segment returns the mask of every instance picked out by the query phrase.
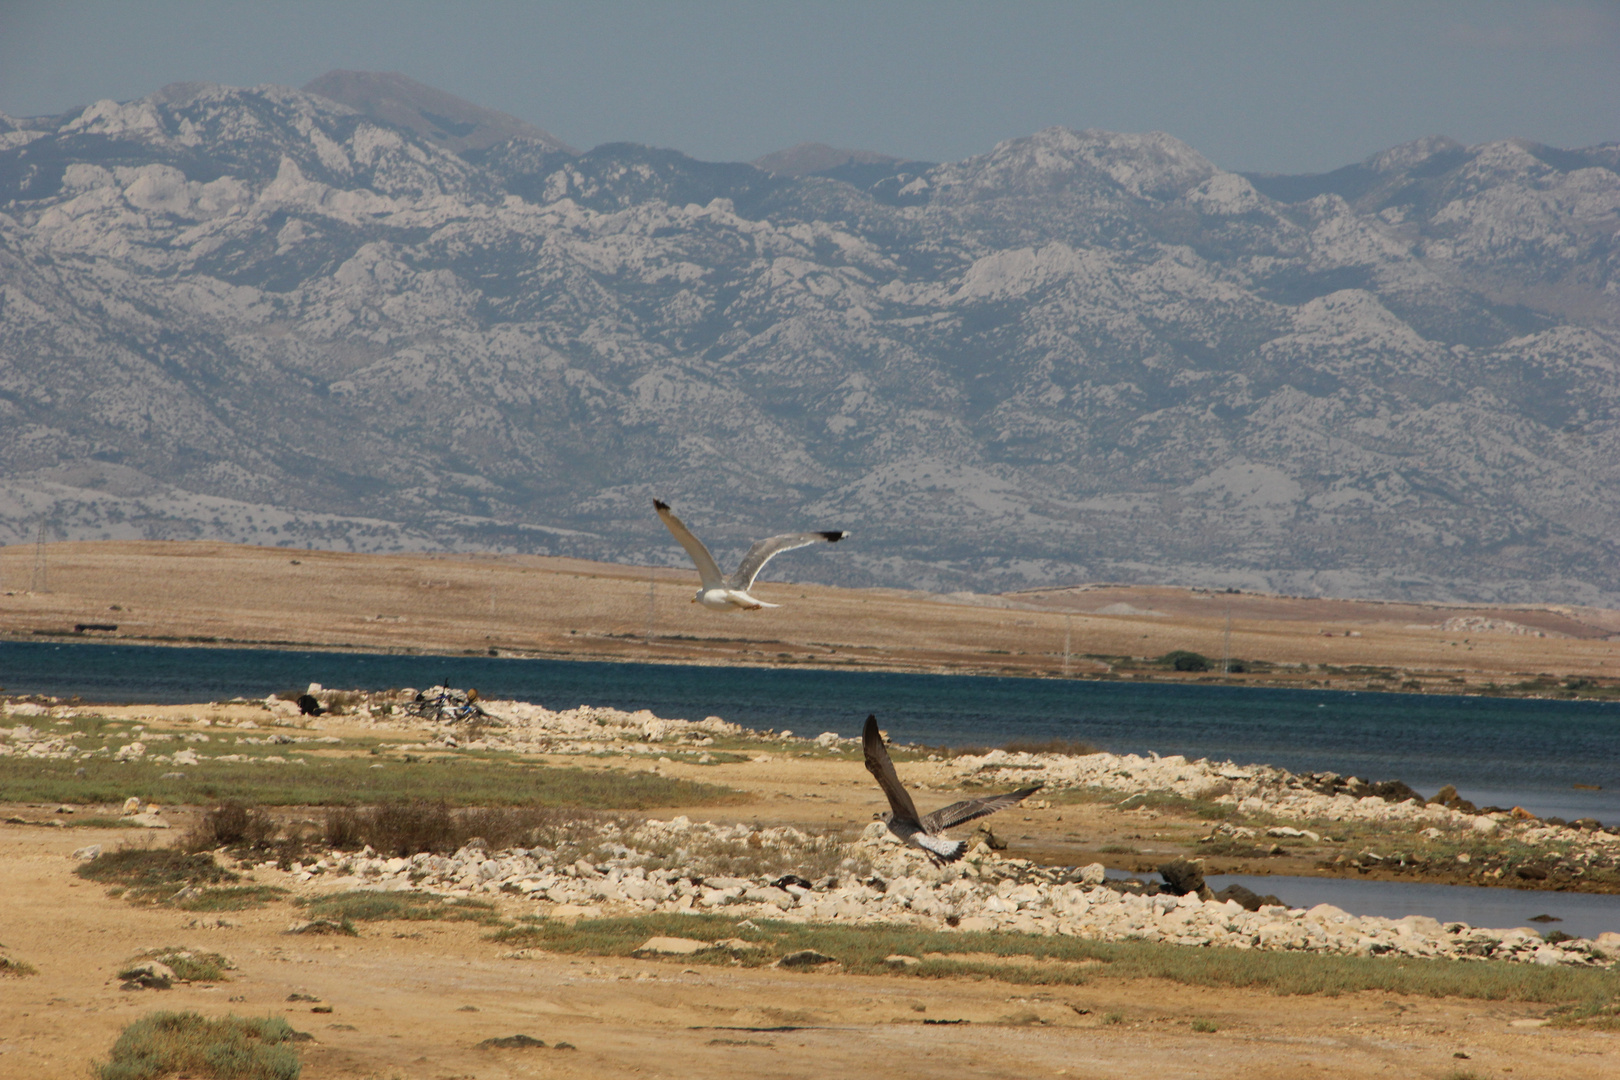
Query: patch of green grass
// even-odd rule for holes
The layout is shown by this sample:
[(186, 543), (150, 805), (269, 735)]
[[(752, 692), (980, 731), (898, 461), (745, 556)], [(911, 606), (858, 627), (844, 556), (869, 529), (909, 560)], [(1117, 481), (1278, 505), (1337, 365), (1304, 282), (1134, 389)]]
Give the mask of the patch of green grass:
[[(224, 762), (204, 756), (198, 765), (181, 767), (144, 761), (121, 763), (100, 757), (54, 760), (0, 757), (0, 787), (11, 801), (86, 804), (120, 803), (131, 794), (159, 804), (209, 805), (225, 797), (260, 806), (303, 805), (352, 806), (402, 799), (444, 800), (455, 806), (537, 806), (601, 809), (649, 809), (672, 806), (714, 805), (747, 801), (752, 797), (725, 787), (660, 776), (643, 771), (536, 765), (505, 754), (495, 758), (455, 756), (448, 765), (432, 760), (408, 762), (391, 757), (365, 755), (358, 757), (309, 757), (309, 764)], [(286, 754), (288, 747), (229, 747), (229, 753), (265, 750)], [(184, 779), (161, 779), (164, 773), (184, 771)], [(209, 748), (187, 743), (203, 754)]]
[(1577, 1027), (1620, 1032), (1620, 1003), (1613, 995), (1596, 997), (1553, 1010), (1550, 1019), (1550, 1026), (1567, 1028)]
[(313, 919), (318, 918), (340, 923), (348, 920), (365, 921), (406, 920), (472, 921), (489, 924), (502, 922), (491, 902), (467, 898), (455, 898), (417, 892), (352, 891), (298, 901)]
[(133, 903), (161, 903), (190, 912), (233, 911), (262, 906), (287, 894), (285, 889), (260, 885), (235, 885), (241, 876), (218, 865), (210, 853), (192, 853), (176, 848), (129, 848), (106, 852), (78, 867), (75, 872), (84, 879), (111, 886), (109, 895), (119, 896)]
[(166, 901), (187, 886), (198, 887), (213, 886), (236, 881), (240, 876), (219, 866), (208, 853), (191, 854), (172, 848), (139, 848), (131, 847), (103, 853), (78, 867), (75, 872), (81, 878), (113, 886), (130, 902)]
[[(892, 953), (924, 957), (923, 963), (899, 971), (913, 977), (967, 975), (1035, 985), (1077, 985), (1099, 978), (1160, 978), (1188, 985), (1260, 989), (1281, 995), (1320, 994), (1330, 996), (1372, 990), (1410, 995), (1577, 1005), (1594, 1010), (1620, 1004), (1620, 983), (1611, 971), (1484, 961), (1342, 956), (1300, 952), (1191, 947), (1140, 941), (1104, 942), (1057, 936), (932, 931), (900, 926), (837, 926), (756, 921), (757, 929), (739, 928), (737, 921), (719, 916), (656, 914), (637, 917), (580, 921), (572, 924), (530, 919), (491, 934), (492, 941), (559, 952), (625, 956), (655, 935), (715, 941), (738, 936), (765, 946), (741, 955), (743, 964), (766, 964), (793, 950), (812, 949), (839, 960), (849, 972), (859, 974), (897, 973), (883, 959)], [(685, 963), (731, 963), (724, 949), (682, 958)]]
[(0, 957), (0, 977), (23, 977), (36, 975), (38, 970), (26, 962)]
[(1211, 1020), (1200, 1018), (1192, 1021), (1191, 1028), (1194, 1032), (1201, 1033), (1214, 1033), (1218, 1031), (1218, 1025)]
[(292, 1041), (295, 1033), (282, 1018), (244, 1018), (231, 1015), (211, 1020), (195, 1012), (160, 1012), (149, 1015), (129, 1025), (114, 1044), (109, 1059), (96, 1070), (97, 1080), (158, 1080), (173, 1076), (211, 1077), (215, 1080), (298, 1080), (302, 1066)]
[(276, 886), (258, 885), (240, 885), (199, 889), (190, 895), (169, 901), (170, 905), (183, 911), (204, 913), (213, 912), (238, 911), (261, 907), (281, 899), (288, 895), (287, 890)]
[(131, 963), (154, 961), (168, 966), (180, 980), (195, 982), (218, 982), (226, 980), (228, 971), (236, 966), (222, 954), (192, 950), (177, 946), (147, 950), (137, 955)]

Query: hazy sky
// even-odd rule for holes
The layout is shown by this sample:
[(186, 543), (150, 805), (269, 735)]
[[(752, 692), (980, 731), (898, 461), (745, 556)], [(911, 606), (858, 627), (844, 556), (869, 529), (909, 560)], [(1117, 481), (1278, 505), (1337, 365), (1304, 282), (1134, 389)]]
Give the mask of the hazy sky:
[(130, 99), (179, 80), (300, 85), (329, 69), (394, 70), (533, 123), (582, 148), (620, 139), (670, 147), (710, 160), (744, 160), (807, 139), (931, 160), (956, 160), (1049, 125), (1170, 132), (1230, 169), (1298, 172), (1331, 169), (1408, 139), (1439, 132), (1471, 143), (1514, 135), (1565, 147), (1620, 140), (1620, 1), (1456, 0), (1048, 3), (836, 2), (580, 3), (370, 0), (238, 3), (231, 0), (0, 0), (0, 110), (17, 116), (53, 113), (101, 98)]

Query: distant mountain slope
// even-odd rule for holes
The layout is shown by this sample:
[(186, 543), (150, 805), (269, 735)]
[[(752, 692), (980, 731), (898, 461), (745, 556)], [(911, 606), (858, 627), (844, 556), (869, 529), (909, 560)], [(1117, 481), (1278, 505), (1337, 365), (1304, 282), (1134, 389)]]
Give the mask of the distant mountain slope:
[(442, 139), (308, 92), (186, 84), (129, 103), (102, 102), (60, 117), (0, 121), (0, 535), (26, 539), (42, 515), (71, 537), (206, 537), (358, 548), (489, 547), (677, 564), (684, 560), (648, 509), (657, 494), (724, 549), (786, 527), (847, 527), (856, 535), (829, 558), (787, 556), (776, 572), (845, 583), (983, 590), (1103, 578), (1413, 599), (1620, 601), (1620, 250), (1620, 147), (1561, 152), (1512, 140), (1469, 148), (1434, 139), (1391, 150), (1337, 178), (1238, 177), (1169, 136), (1046, 129), (967, 160), (876, 177), (790, 176), (621, 143), (574, 155), (540, 134), (451, 151)]
[(545, 131), (509, 115), (474, 104), (395, 72), (386, 73), (333, 70), (307, 83), (303, 91), (332, 99), (376, 120), (405, 129), (453, 152), (482, 149), (513, 139), (533, 141), (552, 149), (574, 154), (573, 149)]
[(839, 149), (823, 143), (805, 142), (765, 155), (751, 162), (756, 168), (786, 176), (801, 176), (817, 174), (849, 165), (892, 167), (900, 164), (903, 159), (872, 151)]

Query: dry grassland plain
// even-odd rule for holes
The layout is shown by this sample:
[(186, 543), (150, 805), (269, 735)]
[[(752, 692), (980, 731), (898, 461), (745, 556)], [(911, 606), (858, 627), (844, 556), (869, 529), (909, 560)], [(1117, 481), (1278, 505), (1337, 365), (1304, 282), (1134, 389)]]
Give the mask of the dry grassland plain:
[[(782, 609), (722, 616), (692, 604), (695, 572), (527, 556), (348, 554), (198, 542), (90, 542), (46, 545), (44, 590), (35, 590), (33, 546), (0, 548), (0, 635), (16, 639), (104, 639), (135, 643), (185, 643), (707, 664), (747, 664), (1088, 678), (1129, 678), (1448, 692), (1479, 691), (1567, 695), (1572, 678), (1589, 694), (1620, 688), (1620, 611), (1564, 606), (1461, 606), (1311, 599), (1164, 587), (1093, 585), (991, 596), (841, 588), (766, 580), (757, 591)], [(1243, 673), (1175, 672), (1156, 660), (1175, 649), (1244, 661)], [(80, 624), (112, 624), (117, 630), (74, 632)], [(778, 575), (792, 573), (791, 556), (770, 568)], [(1483, 628), (1442, 629), (1461, 618)], [(1529, 632), (1484, 628), (1510, 624)]]

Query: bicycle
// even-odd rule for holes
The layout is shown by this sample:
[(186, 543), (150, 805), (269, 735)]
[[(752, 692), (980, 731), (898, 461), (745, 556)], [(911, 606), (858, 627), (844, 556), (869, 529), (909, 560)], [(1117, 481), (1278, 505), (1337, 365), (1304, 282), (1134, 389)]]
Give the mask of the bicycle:
[(478, 704), (478, 693), (476, 689), (462, 691), (442, 684), (417, 693), (414, 700), (405, 707), (405, 712), (413, 716), (438, 722), (447, 721), (454, 722), (487, 719), (488, 715)]

